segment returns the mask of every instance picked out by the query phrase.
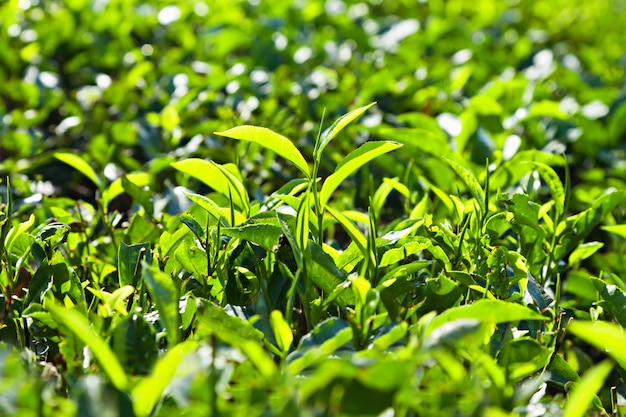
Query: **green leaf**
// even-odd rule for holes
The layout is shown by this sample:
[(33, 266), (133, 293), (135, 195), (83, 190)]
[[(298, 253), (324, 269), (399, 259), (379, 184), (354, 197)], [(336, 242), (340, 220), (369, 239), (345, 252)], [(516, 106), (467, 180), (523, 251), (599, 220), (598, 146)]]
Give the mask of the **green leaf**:
[(279, 348), (284, 354), (288, 352), (290, 348), (293, 341), (293, 335), (292, 331), (290, 327), (283, 317), (281, 310), (273, 310), (270, 315), (270, 324), (274, 333), (275, 338)]
[(134, 183), (131, 177), (125, 175), (122, 179), (122, 185), (125, 191), (150, 214), (152, 215), (154, 212), (153, 193), (146, 187), (142, 185)]
[(307, 275), (319, 289), (321, 289), (327, 295), (333, 294), (336, 299), (338, 304), (343, 307), (354, 304), (354, 298), (351, 291), (340, 291), (345, 288), (345, 282), (347, 278), (345, 274), (339, 270), (330, 256), (322, 250), (318, 244), (313, 242), (308, 243), (306, 255), (308, 261), (306, 265), (308, 269)]
[(201, 280), (208, 275), (208, 264), (206, 251), (198, 246), (195, 242), (190, 242), (186, 241), (185, 243), (177, 248), (174, 254), (175, 259), (189, 272), (192, 273), (196, 280)]
[(495, 324), (509, 322), (517, 322), (523, 320), (535, 320), (546, 321), (550, 319), (522, 305), (516, 304), (499, 300), (493, 300), (481, 299), (472, 304), (448, 309), (431, 321), (429, 328), (432, 330), (445, 323), (459, 319), (475, 319), (481, 322)]
[(407, 259), (411, 255), (417, 254), (427, 249), (432, 245), (431, 241), (420, 237), (417, 237), (402, 243), (399, 247), (390, 249), (384, 252), (379, 265), (381, 267), (389, 266)]
[(128, 385), (128, 380), (125, 373), (116, 356), (106, 343), (93, 330), (90, 325), (89, 320), (78, 311), (74, 309), (70, 309), (55, 305), (53, 299), (45, 298), (44, 306), (58, 325), (68, 329), (79, 339), (88, 346), (91, 351), (103, 370), (116, 388), (122, 391), (126, 389)]
[(580, 245), (570, 254), (569, 261), (569, 265), (576, 265), (583, 260), (588, 258), (604, 246), (604, 243), (600, 242), (587, 242)]
[(351, 327), (345, 322), (335, 317), (336, 318), (330, 318), (317, 325), (310, 333), (302, 337), (296, 351), (289, 355), (287, 370), (290, 375), (297, 375), (310, 366), (314, 365), (328, 359), (329, 355), (341, 348), (345, 347), (352, 341), (353, 335)]
[(142, 315), (136, 312), (118, 321), (113, 329), (111, 339), (111, 346), (117, 357), (128, 373), (133, 374), (147, 374), (151, 369), (158, 357), (158, 351), (155, 330)]
[(177, 110), (174, 106), (168, 105), (163, 108), (161, 115), (161, 123), (163, 128), (169, 132), (172, 132), (180, 123), (180, 118)]
[[(248, 214), (249, 208), (249, 198), (245, 187), (241, 179), (241, 175), (234, 164), (227, 164), (223, 166), (211, 161), (209, 162), (215, 166), (228, 182), (229, 186), (225, 195), (230, 199), (236, 196), (235, 203)], [(233, 189), (235, 193), (232, 192)]]
[(619, 224), (621, 225), (617, 225), (601, 226), (600, 228), (610, 233), (616, 234), (621, 237), (625, 239), (626, 239), (626, 224)]
[(55, 295), (59, 300), (63, 300), (67, 296), (77, 307), (83, 311), (86, 311), (86, 302), (84, 290), (79, 277), (73, 268), (69, 265), (60, 252), (56, 252), (50, 262), (50, 269), (53, 280), (53, 290)]
[(536, 341), (531, 339), (522, 338), (510, 341), (503, 346), (497, 357), (499, 365), (507, 370), (510, 380), (516, 382), (533, 374), (547, 365), (550, 360), (552, 352), (551, 350), (543, 346)]
[[(219, 221), (221, 220), (226, 226), (229, 226), (230, 214), (230, 208), (221, 207), (210, 198), (196, 193), (184, 192), (185, 195), (192, 201), (204, 209), (214, 218)], [(235, 223), (236, 225), (244, 223), (246, 219), (242, 214), (235, 210)]]
[(135, 288), (129, 285), (126, 285), (115, 290), (106, 301), (106, 305), (110, 311), (117, 311), (121, 312), (125, 314), (127, 313), (125, 305), (127, 298), (131, 296), (135, 292)]
[(310, 174), (309, 168), (307, 162), (298, 149), (291, 140), (266, 128), (247, 125), (232, 128), (222, 132), (215, 132), (214, 134), (221, 136), (229, 137), (234, 139), (247, 141), (257, 143), (266, 148), (271, 150), (292, 163), (309, 178)]
[(255, 223), (253, 224), (247, 224), (233, 228), (222, 228), (221, 230), (224, 235), (246, 240), (259, 246), (268, 251), (271, 251), (278, 242), (278, 240), (283, 231), (278, 225), (265, 223)]
[(164, 356), (159, 359), (150, 375), (140, 380), (131, 392), (134, 412), (137, 417), (148, 417), (161, 398), (165, 390), (175, 375), (177, 369), (186, 356), (196, 350), (197, 346), (197, 342), (193, 341), (185, 341), (166, 351)]
[(482, 213), (486, 213), (486, 203), (484, 197), (484, 192), (481, 186), (476, 178), (473, 173), (461, 165), (457, 162), (447, 158), (444, 159), (463, 181), (469, 189), (472, 195), (476, 200), (480, 208)]
[(26, 307), (32, 303), (41, 303), (45, 294), (52, 286), (53, 279), (52, 281), (51, 269), (47, 263), (43, 263), (32, 276), (28, 292), (24, 300), (24, 307)]
[[(248, 208), (249, 203), (246, 198), (247, 195), (242, 188), (240, 175), (237, 168), (234, 164), (226, 164), (222, 166), (210, 161), (197, 158), (189, 158), (183, 160), (171, 163), (171, 166), (181, 172), (199, 180), (209, 187), (227, 198), (233, 198), (233, 203), (238, 207), (242, 209)], [(230, 218), (229, 214), (226, 218)]]
[(6, 252), (10, 254), (13, 246), (15, 242), (20, 236), (26, 232), (31, 229), (35, 222), (35, 217), (32, 213), (27, 220), (14, 227), (11, 227), (6, 236), (4, 244), (4, 248)]
[(524, 194), (514, 194), (511, 200), (510, 209), (513, 213), (516, 224), (528, 226), (536, 230), (540, 231), (539, 220), (539, 214), (540, 206), (537, 204), (529, 200), (528, 196)]
[(100, 189), (101, 189), (105, 186), (94, 170), (84, 159), (77, 155), (72, 153), (64, 152), (56, 152), (52, 155), (57, 159), (69, 165), (84, 175), (89, 179)]
[(560, 102), (545, 100), (541, 101), (536, 101), (531, 104), (528, 113), (527, 118), (536, 117), (552, 117), (556, 119), (563, 120), (568, 120), (568, 115), (561, 108)]
[(178, 294), (179, 290), (169, 275), (144, 262), (143, 265), (143, 274), (144, 280), (151, 297), (154, 302), (159, 313), (159, 318), (166, 332), (169, 347), (176, 345), (180, 339), (180, 329), (179, 298)]
[(368, 162), (379, 156), (399, 148), (403, 145), (396, 142), (386, 141), (373, 141), (371, 142), (366, 142), (357, 149), (351, 152), (342, 160), (335, 170), (333, 174), (326, 178), (322, 186), (319, 197), (321, 207), (326, 206), (333, 193), (343, 181), (357, 170)]
[(307, 188), (307, 191), (301, 196), (300, 205), (299, 203), (296, 219), (296, 237), (298, 246), (302, 252), (305, 252), (307, 244), (309, 240), (310, 222), (310, 211), (311, 213), (310, 204), (310, 188)]
[(533, 165), (547, 184), (551, 192), (553, 200), (555, 201), (556, 216), (555, 220), (560, 221), (561, 218), (565, 211), (565, 189), (557, 173), (549, 166), (540, 162), (533, 162)]
[(567, 328), (569, 332), (602, 351), (607, 353), (616, 360), (621, 367), (626, 370), (626, 352), (623, 347), (626, 346), (626, 332), (618, 325), (600, 321), (595, 322), (574, 320), (570, 323)]
[(256, 368), (263, 377), (269, 380), (276, 374), (276, 367), (273, 361), (263, 349), (260, 342), (263, 340), (263, 334), (254, 328), (247, 320), (243, 320), (236, 316), (230, 315), (223, 309), (210, 303), (206, 303), (198, 309), (197, 327), (194, 336), (204, 341), (207, 337), (215, 336), (226, 343), (241, 350)]
[(134, 286), (138, 286), (136, 279), (139, 275), (140, 264), (142, 259), (146, 259), (147, 262), (151, 262), (151, 256), (150, 243), (146, 242), (132, 245), (128, 245), (121, 241), (118, 253), (118, 277), (120, 286), (130, 285)]
[(347, 113), (340, 117), (326, 130), (322, 134), (320, 140), (315, 149), (313, 156), (315, 160), (320, 160), (322, 154), (325, 148), (337, 135), (343, 129), (350, 123), (359, 117), (369, 109), (376, 104), (375, 102), (359, 108), (358, 108)]
[(346, 232), (357, 246), (361, 252), (364, 258), (368, 259), (370, 254), (368, 248), (367, 243), (367, 239), (364, 234), (360, 231), (356, 225), (341, 212), (332, 208), (329, 206), (327, 206), (328, 213), (332, 215), (344, 229)]
[[(587, 370), (579, 382), (575, 383), (574, 387), (568, 394), (563, 417), (582, 417), (586, 415), (590, 406), (596, 397), (596, 395), (603, 387), (606, 380), (613, 368), (613, 364), (610, 360), (606, 360)], [(604, 409), (602, 414), (605, 415)]]
[(191, 214), (187, 213), (183, 213), (180, 217), (180, 221), (188, 227), (198, 239), (204, 239), (205, 230)]
[(608, 311), (622, 327), (626, 327), (626, 293), (622, 292), (616, 285), (609, 285), (600, 279), (591, 277), (590, 279), (599, 293), (601, 298), (605, 301), (605, 307)]

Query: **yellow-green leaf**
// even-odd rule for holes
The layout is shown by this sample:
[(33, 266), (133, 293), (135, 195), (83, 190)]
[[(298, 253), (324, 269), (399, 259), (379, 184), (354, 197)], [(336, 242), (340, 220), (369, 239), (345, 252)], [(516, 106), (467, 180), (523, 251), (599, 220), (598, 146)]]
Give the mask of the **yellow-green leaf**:
[(379, 156), (394, 150), (402, 146), (400, 143), (389, 141), (374, 141), (370, 142), (366, 142), (357, 149), (353, 151), (344, 158), (334, 171), (324, 182), (321, 189), (319, 198), (321, 207), (325, 207), (333, 193), (344, 180), (368, 162)]
[(271, 150), (292, 163), (302, 172), (308, 177), (310, 177), (310, 173), (308, 165), (305, 159), (301, 153), (291, 140), (267, 128), (248, 125), (243, 125), (226, 130), (222, 132), (215, 132), (216, 135), (232, 138), (234, 139), (257, 143), (266, 148)]
[(94, 170), (84, 159), (77, 155), (72, 153), (64, 152), (56, 152), (52, 155), (57, 159), (69, 165), (84, 175), (94, 183), (99, 189), (103, 189), (103, 183)]

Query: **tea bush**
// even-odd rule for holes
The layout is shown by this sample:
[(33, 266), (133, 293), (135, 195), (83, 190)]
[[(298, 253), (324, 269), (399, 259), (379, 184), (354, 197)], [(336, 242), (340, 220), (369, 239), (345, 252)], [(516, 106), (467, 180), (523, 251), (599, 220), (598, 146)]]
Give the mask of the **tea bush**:
[(83, 416), (236, 415), (257, 416), (377, 415), (386, 416), (457, 415), (621, 415), (625, 404), (626, 286), (624, 279), (626, 136), (625, 72), (626, 4), (622, 1), (412, 1), (220, 1), (10, 0), (0, 5), (0, 264), (1, 416)]

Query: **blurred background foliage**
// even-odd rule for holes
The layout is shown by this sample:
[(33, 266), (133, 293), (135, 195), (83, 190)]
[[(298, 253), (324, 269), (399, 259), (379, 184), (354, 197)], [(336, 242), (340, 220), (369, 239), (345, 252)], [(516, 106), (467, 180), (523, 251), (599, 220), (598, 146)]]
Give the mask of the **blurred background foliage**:
[[(386, 128), (410, 127), (412, 145), (399, 156), (420, 159), (427, 143), (437, 139), (483, 168), (486, 159), (498, 165), (522, 149), (540, 149), (568, 155), (575, 183), (584, 182), (585, 190), (577, 192), (578, 199), (592, 199), (608, 186), (622, 187), (626, 171), (623, 139), (626, 131), (625, 71), (626, 5), (624, 1), (473, 1), (264, 1), (10, 0), (0, 4), (0, 172), (25, 175), (24, 188), (34, 178), (48, 181), (61, 194), (93, 199), (93, 185), (50, 156), (50, 150), (66, 149), (78, 152), (110, 181), (128, 172), (146, 169), (156, 179), (151, 190), (163, 192), (173, 174), (168, 162), (188, 155), (239, 164), (254, 192), (268, 192), (290, 177), (289, 169), (260, 156), (255, 145), (243, 156), (211, 133), (243, 123), (266, 126), (289, 137), (310, 153), (324, 111), (326, 123), (354, 107), (377, 100), (378, 108), (362, 121), (370, 133), (342, 137), (337, 156), (372, 136), (398, 140)], [(422, 170), (435, 182), (435, 169), (423, 160)], [(329, 170), (338, 162), (329, 154), (326, 166)]]

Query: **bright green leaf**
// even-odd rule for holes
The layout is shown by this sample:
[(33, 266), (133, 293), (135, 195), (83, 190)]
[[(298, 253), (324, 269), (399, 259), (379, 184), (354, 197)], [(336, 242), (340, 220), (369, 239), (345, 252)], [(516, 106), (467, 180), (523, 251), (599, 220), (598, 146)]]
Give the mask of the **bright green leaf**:
[(588, 258), (604, 246), (604, 243), (600, 242), (587, 242), (580, 245), (570, 254), (569, 261), (570, 265), (576, 265), (583, 260)]
[(444, 159), (463, 181), (469, 189), (472, 195), (476, 200), (483, 214), (486, 210), (486, 204), (484, 196), (484, 192), (481, 186), (473, 173), (467, 169), (457, 162), (447, 158)]
[(291, 162), (308, 177), (311, 176), (307, 162), (298, 149), (291, 140), (266, 128), (247, 125), (232, 128), (222, 132), (215, 132), (216, 135), (228, 137), (235, 139), (257, 143), (264, 147), (273, 151), (282, 157)]
[(270, 315), (270, 323), (277, 343), (279, 348), (283, 353), (287, 353), (289, 350), (293, 341), (293, 335), (292, 331), (290, 327), (283, 317), (281, 310), (274, 310)]
[(72, 153), (64, 152), (55, 152), (54, 157), (63, 162), (69, 165), (84, 175), (89, 179), (100, 189), (102, 189), (104, 185), (102, 181), (98, 176), (94, 170), (84, 159), (77, 155)]
[(623, 369), (626, 369), (626, 352), (623, 347), (626, 346), (626, 332), (618, 325), (601, 321), (595, 322), (574, 320), (568, 326), (568, 331), (586, 342), (607, 353), (616, 360)]
[(53, 300), (46, 298), (44, 306), (59, 325), (67, 328), (79, 339), (88, 346), (103, 370), (116, 388), (123, 391), (128, 387), (128, 381), (126, 375), (116, 356), (109, 347), (91, 327), (89, 320), (78, 311), (74, 309), (70, 309), (55, 305)]
[(333, 174), (326, 178), (322, 186), (319, 197), (321, 206), (325, 207), (333, 193), (341, 184), (344, 180), (365, 164), (379, 156), (399, 148), (403, 145), (396, 142), (386, 141), (373, 141), (371, 142), (366, 142), (357, 149), (351, 152), (339, 163)]
[(546, 321), (550, 319), (522, 305), (498, 300), (491, 300), (481, 299), (472, 304), (451, 308), (434, 318), (430, 324), (429, 329), (435, 329), (442, 324), (459, 319), (475, 319), (481, 322), (499, 324), (497, 323), (516, 322), (523, 320), (533, 320)]
[(575, 383), (574, 387), (568, 394), (563, 417), (581, 417), (585, 416), (596, 395), (604, 385), (605, 380), (606, 380), (613, 368), (613, 364), (610, 360), (606, 360), (587, 370), (579, 382)]
[(321, 157), (321, 155), (325, 148), (338, 133), (354, 120), (358, 118), (369, 109), (377, 103), (372, 103), (370, 104), (353, 110), (337, 119), (327, 130), (322, 133), (319, 143), (314, 152), (314, 158), (318, 161)]
[(150, 375), (144, 378), (132, 389), (131, 394), (133, 402), (133, 408), (137, 417), (145, 417), (149, 416), (163, 394), (163, 393), (175, 375), (177, 369), (186, 356), (193, 352), (197, 347), (197, 342), (193, 341), (185, 341), (168, 350), (164, 356), (159, 359)]

